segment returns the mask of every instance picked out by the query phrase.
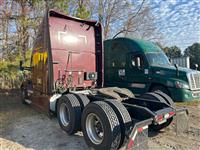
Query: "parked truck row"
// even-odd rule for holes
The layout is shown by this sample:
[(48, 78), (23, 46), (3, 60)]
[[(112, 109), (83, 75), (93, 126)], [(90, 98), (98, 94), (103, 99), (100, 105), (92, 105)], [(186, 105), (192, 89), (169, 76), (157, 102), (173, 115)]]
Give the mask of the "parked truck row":
[[(187, 78), (199, 76), (197, 72), (188, 74), (179, 68), (170, 67), (167, 59), (163, 52), (152, 43), (138, 40), (133, 40), (125, 38), (120, 38), (109, 40), (103, 44), (102, 39), (102, 28), (100, 23), (96, 21), (90, 21), (72, 17), (66, 15), (50, 9), (46, 14), (39, 28), (38, 35), (35, 41), (32, 54), (30, 67), (24, 67), (20, 62), (20, 70), (29, 70), (32, 76), (28, 79), (25, 79), (21, 86), (22, 102), (26, 104), (30, 104), (45, 111), (50, 115), (56, 115), (61, 128), (70, 135), (79, 131), (83, 132), (84, 138), (88, 146), (98, 150), (114, 149), (118, 149), (123, 146), (127, 149), (132, 149), (147, 146), (148, 128), (157, 131), (166, 127), (171, 123), (177, 112), (172, 98), (179, 98), (185, 97), (186, 92), (190, 98), (192, 92), (190, 88), (198, 89), (196, 77), (188, 86)], [(136, 93), (141, 93), (140, 97), (135, 97)], [(183, 93), (180, 97), (176, 92)], [(150, 92), (143, 95), (144, 92)], [(186, 111), (184, 109), (178, 111)]]

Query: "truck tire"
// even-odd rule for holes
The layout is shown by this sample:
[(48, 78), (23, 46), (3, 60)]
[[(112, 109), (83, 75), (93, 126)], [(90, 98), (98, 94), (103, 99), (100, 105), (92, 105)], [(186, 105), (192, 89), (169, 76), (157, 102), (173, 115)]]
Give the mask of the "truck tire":
[(88, 97), (86, 95), (82, 94), (75, 94), (75, 95), (79, 102), (81, 106), (81, 110), (83, 111), (83, 110), (87, 105), (88, 103), (89, 105), (90, 101)]
[(120, 144), (121, 138), (121, 134), (120, 123), (116, 114), (110, 105), (105, 102), (101, 101), (96, 101), (88, 104), (85, 108), (83, 112), (81, 121), (82, 129), (85, 141), (89, 147), (90, 147), (96, 150), (110, 150), (110, 149), (114, 150), (118, 149)]
[(163, 86), (159, 85), (155, 86), (149, 91), (154, 92), (158, 91), (157, 92), (159, 91), (164, 93), (168, 95), (170, 95), (170, 94), (167, 88)]
[(64, 131), (70, 135), (75, 133), (79, 130), (81, 129), (80, 121), (81, 119), (81, 107), (79, 102), (77, 98), (72, 94), (68, 94), (64, 95), (60, 98), (59, 98), (57, 106), (57, 113), (58, 121), (60, 125), (60, 126)]
[[(140, 97), (142, 98), (151, 99), (165, 103), (171, 106), (163, 97), (156, 93), (151, 92), (153, 93), (146, 93)], [(165, 123), (159, 125), (155, 125), (153, 124), (149, 126), (150, 131), (151, 130), (158, 131), (170, 125), (173, 120), (173, 117), (172, 117), (168, 119), (167, 120)]]
[(169, 97), (166, 93), (159, 91), (154, 92), (164, 98), (167, 103), (174, 108), (176, 108), (174, 101), (172, 100), (170, 96)]
[(146, 93), (140, 96), (140, 98), (149, 99), (153, 99), (153, 100), (162, 102), (168, 104), (164, 98), (158, 94), (157, 94), (154, 92), (148, 92), (150, 93)]
[(129, 113), (126, 108), (123, 104), (115, 100), (109, 99), (110, 100), (105, 100), (105, 102), (109, 104), (115, 112), (118, 118), (120, 123), (121, 133), (121, 139), (120, 146), (122, 146), (125, 140), (126, 136), (128, 136), (130, 133), (132, 125), (132, 120), (129, 114)]

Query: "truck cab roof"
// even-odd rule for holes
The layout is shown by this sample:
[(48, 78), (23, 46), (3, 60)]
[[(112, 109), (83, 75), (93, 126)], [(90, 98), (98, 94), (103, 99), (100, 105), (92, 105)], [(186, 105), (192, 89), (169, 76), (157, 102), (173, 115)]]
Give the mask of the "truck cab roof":
[(125, 49), (128, 52), (145, 52), (143, 53), (152, 52), (162, 52), (162, 50), (155, 44), (153, 42), (141, 40), (141, 39), (130, 38), (118, 37), (120, 38), (106, 40), (104, 43), (106, 45), (104, 45), (106, 50), (110, 49), (115, 50), (113, 49), (119, 50), (119, 49), (124, 51)]

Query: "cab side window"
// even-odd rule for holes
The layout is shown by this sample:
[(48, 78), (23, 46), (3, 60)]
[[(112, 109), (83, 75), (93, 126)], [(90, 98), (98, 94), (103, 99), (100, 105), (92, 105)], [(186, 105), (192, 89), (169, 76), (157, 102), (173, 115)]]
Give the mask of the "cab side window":
[(140, 69), (144, 68), (144, 60), (142, 56), (140, 55), (135, 55), (131, 57), (131, 68), (136, 68)]

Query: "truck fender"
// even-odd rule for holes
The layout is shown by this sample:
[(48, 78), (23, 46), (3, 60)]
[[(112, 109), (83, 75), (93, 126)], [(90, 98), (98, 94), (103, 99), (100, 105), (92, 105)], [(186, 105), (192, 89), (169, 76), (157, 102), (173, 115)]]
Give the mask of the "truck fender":
[(56, 107), (57, 101), (62, 95), (63, 94), (54, 94), (50, 99), (50, 110), (54, 112), (56, 111)]

